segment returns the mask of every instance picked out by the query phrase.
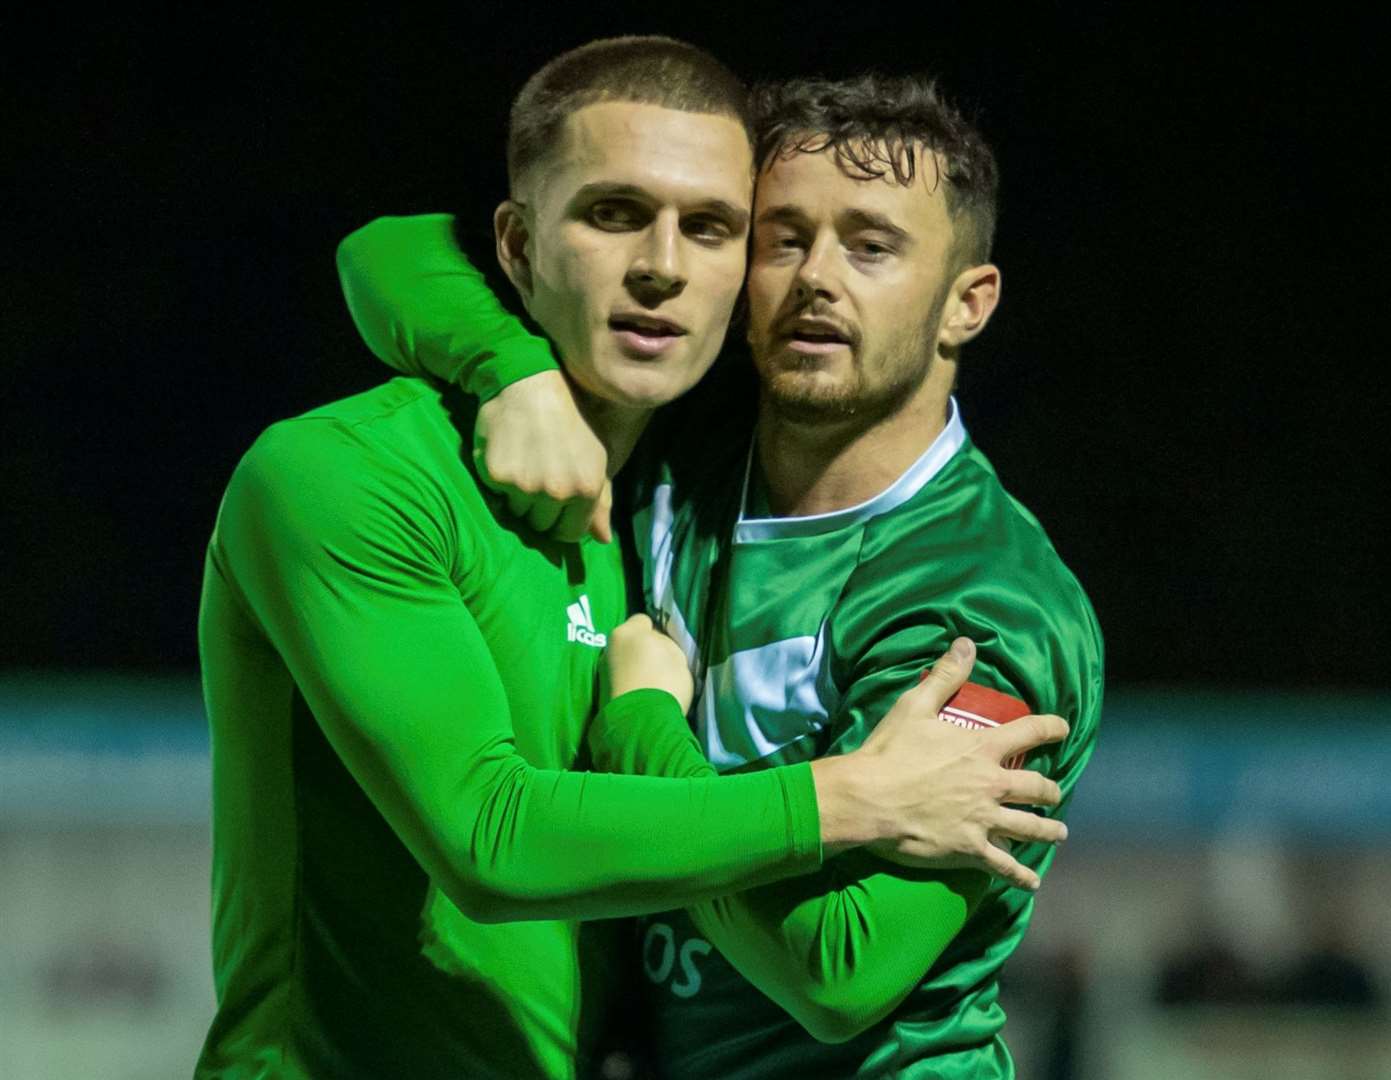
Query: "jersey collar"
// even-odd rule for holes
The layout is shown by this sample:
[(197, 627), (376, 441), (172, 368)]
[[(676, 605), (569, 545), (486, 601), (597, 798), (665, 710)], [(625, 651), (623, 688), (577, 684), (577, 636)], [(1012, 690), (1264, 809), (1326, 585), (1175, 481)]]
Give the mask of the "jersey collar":
[(950, 400), (950, 416), (943, 430), (918, 459), (888, 488), (863, 503), (829, 513), (796, 517), (750, 518), (743, 514), (747, 506), (756, 438), (752, 443), (747, 457), (740, 507), (740, 516), (734, 531), (734, 543), (818, 535), (863, 522), (892, 510), (906, 502), (931, 481), (964, 444), (967, 436), (954, 395)]

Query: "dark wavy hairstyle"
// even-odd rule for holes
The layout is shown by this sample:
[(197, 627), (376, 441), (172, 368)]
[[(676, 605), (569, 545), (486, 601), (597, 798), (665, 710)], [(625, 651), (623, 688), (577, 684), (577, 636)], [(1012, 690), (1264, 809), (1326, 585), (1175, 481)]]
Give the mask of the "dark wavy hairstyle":
[(907, 185), (916, 175), (919, 149), (936, 170), (935, 184), (942, 185), (954, 232), (952, 259), (956, 267), (981, 264), (989, 260), (998, 210), (998, 169), (994, 155), (972, 123), (939, 93), (935, 81), (920, 75), (896, 76), (871, 73), (843, 80), (808, 78), (758, 85), (752, 96), (757, 137), (755, 153), (760, 172), (780, 156), (831, 149), (840, 168), (853, 179), (876, 179), (891, 172), (898, 183)]
[(509, 181), (514, 192), (521, 179), (559, 145), (563, 123), (574, 112), (593, 103), (616, 101), (656, 105), (681, 111), (729, 116), (744, 125), (752, 149), (754, 140), (748, 88), (727, 66), (700, 48), (667, 36), (619, 36), (593, 41), (553, 58), (528, 79), (511, 106), (507, 147)]

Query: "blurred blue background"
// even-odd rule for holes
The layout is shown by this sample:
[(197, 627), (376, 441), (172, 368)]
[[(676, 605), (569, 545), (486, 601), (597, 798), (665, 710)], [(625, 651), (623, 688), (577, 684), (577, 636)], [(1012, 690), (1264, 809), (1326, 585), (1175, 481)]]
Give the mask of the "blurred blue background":
[[(1384, 721), (1391, 699), (1373, 694), (1203, 693), (1173, 688), (1113, 692), (1101, 744), (1072, 807), (1070, 838), (1039, 896), (1034, 922), (1003, 983), (1008, 1037), (1023, 1077), (1117, 1080), (1373, 1080), (1391, 1075), (1391, 1029), (1384, 1010), (1391, 981), (1391, 790), (1391, 731)], [(214, 1008), (209, 948), (208, 746), (198, 687), (192, 677), (66, 677), (0, 679), (0, 866), (4, 866), (0, 948), (0, 1076), (170, 1078), (188, 1075)]]

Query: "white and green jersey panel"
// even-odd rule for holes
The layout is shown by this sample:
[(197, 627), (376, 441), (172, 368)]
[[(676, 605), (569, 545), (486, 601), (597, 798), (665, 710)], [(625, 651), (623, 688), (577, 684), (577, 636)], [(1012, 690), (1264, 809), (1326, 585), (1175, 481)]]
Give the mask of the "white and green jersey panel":
[[(954, 400), (943, 432), (893, 485), (861, 505), (811, 518), (768, 517), (758, 467), (751, 451), (741, 468), (708, 447), (686, 455), (670, 449), (638, 493), (633, 525), (648, 609), (683, 646), (698, 684), (692, 720), (701, 748), (721, 773), (743, 772), (855, 749), (897, 698), (961, 634), (976, 640), (979, 658), (971, 679), (1065, 717), (1073, 729), (1065, 744), (1030, 759), (1070, 793), (1094, 746), (1101, 702), (1102, 644), (1090, 604), (1033, 517), (1004, 491), (988, 461), (969, 440)], [(1009, 1077), (1014, 1070), (999, 1034), (1005, 1016), (997, 1001), (998, 972), (1022, 937), (1032, 910), (1033, 896), (995, 884), (924, 979), (889, 1018), (846, 1044), (823, 1045), (740, 975), (682, 911), (649, 917), (641, 927), (645, 974), (654, 985), (654, 1041), (664, 1077), (793, 1077), (819, 1075)], [(1052, 848), (1021, 844), (1015, 854), (1042, 874), (1050, 864)]]
[[(828, 617), (860, 558), (866, 524), (896, 509), (922, 490), (967, 442), (955, 400), (948, 423), (927, 451), (889, 488), (860, 505), (825, 514), (797, 518), (753, 516), (765, 507), (751, 449), (745, 462), (739, 512), (727, 553), (697, 559), (678, 541), (691, 539), (679, 529), (670, 473), (666, 473), (653, 493), (649, 509), (633, 525), (643, 557), (647, 609), (685, 649), (699, 689), (692, 716), (698, 739), (708, 759), (721, 771), (810, 760), (826, 750), (818, 738), (842, 704), (842, 692), (829, 666)], [(729, 558), (728, 581), (738, 584), (719, 598), (719, 616), (706, 626), (709, 581), (695, 581), (691, 570), (714, 564), (720, 557)]]

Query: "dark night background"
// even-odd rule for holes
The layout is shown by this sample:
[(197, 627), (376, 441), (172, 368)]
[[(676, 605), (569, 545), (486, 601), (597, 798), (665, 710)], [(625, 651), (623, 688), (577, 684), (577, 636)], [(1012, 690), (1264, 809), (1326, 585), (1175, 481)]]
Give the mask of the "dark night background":
[(1038, 515), (1092, 596), (1107, 635), (1112, 682), (1388, 687), (1384, 514), (1375, 383), (1386, 360), (1376, 231), (1386, 187), (1379, 157), (1377, 34), (1325, 7), (1283, 24), (1263, 9), (1220, 15), (1101, 8), (1090, 14), (859, 4), (768, 9), (695, 4), (560, 15), (539, 7), (475, 6), (440, 21), (381, 17), (308, 23), (198, 14), (142, 23), (124, 17), (63, 25), (10, 44), (9, 214), (3, 272), (3, 580), (0, 667), (191, 669), (202, 551), (224, 483), (239, 456), (266, 423), (371, 385), (385, 374), (357, 339), (338, 291), (332, 253), (341, 236), (377, 215), (448, 209), (483, 220), (503, 193), (502, 145), (507, 102), (527, 74), (559, 49), (614, 32), (668, 32), (711, 48), (747, 77), (928, 68), (979, 114), (1004, 168), (1004, 211), (995, 258), (1005, 274), (1004, 304), (983, 339), (968, 351), (961, 395), (968, 426), (1013, 492)]

